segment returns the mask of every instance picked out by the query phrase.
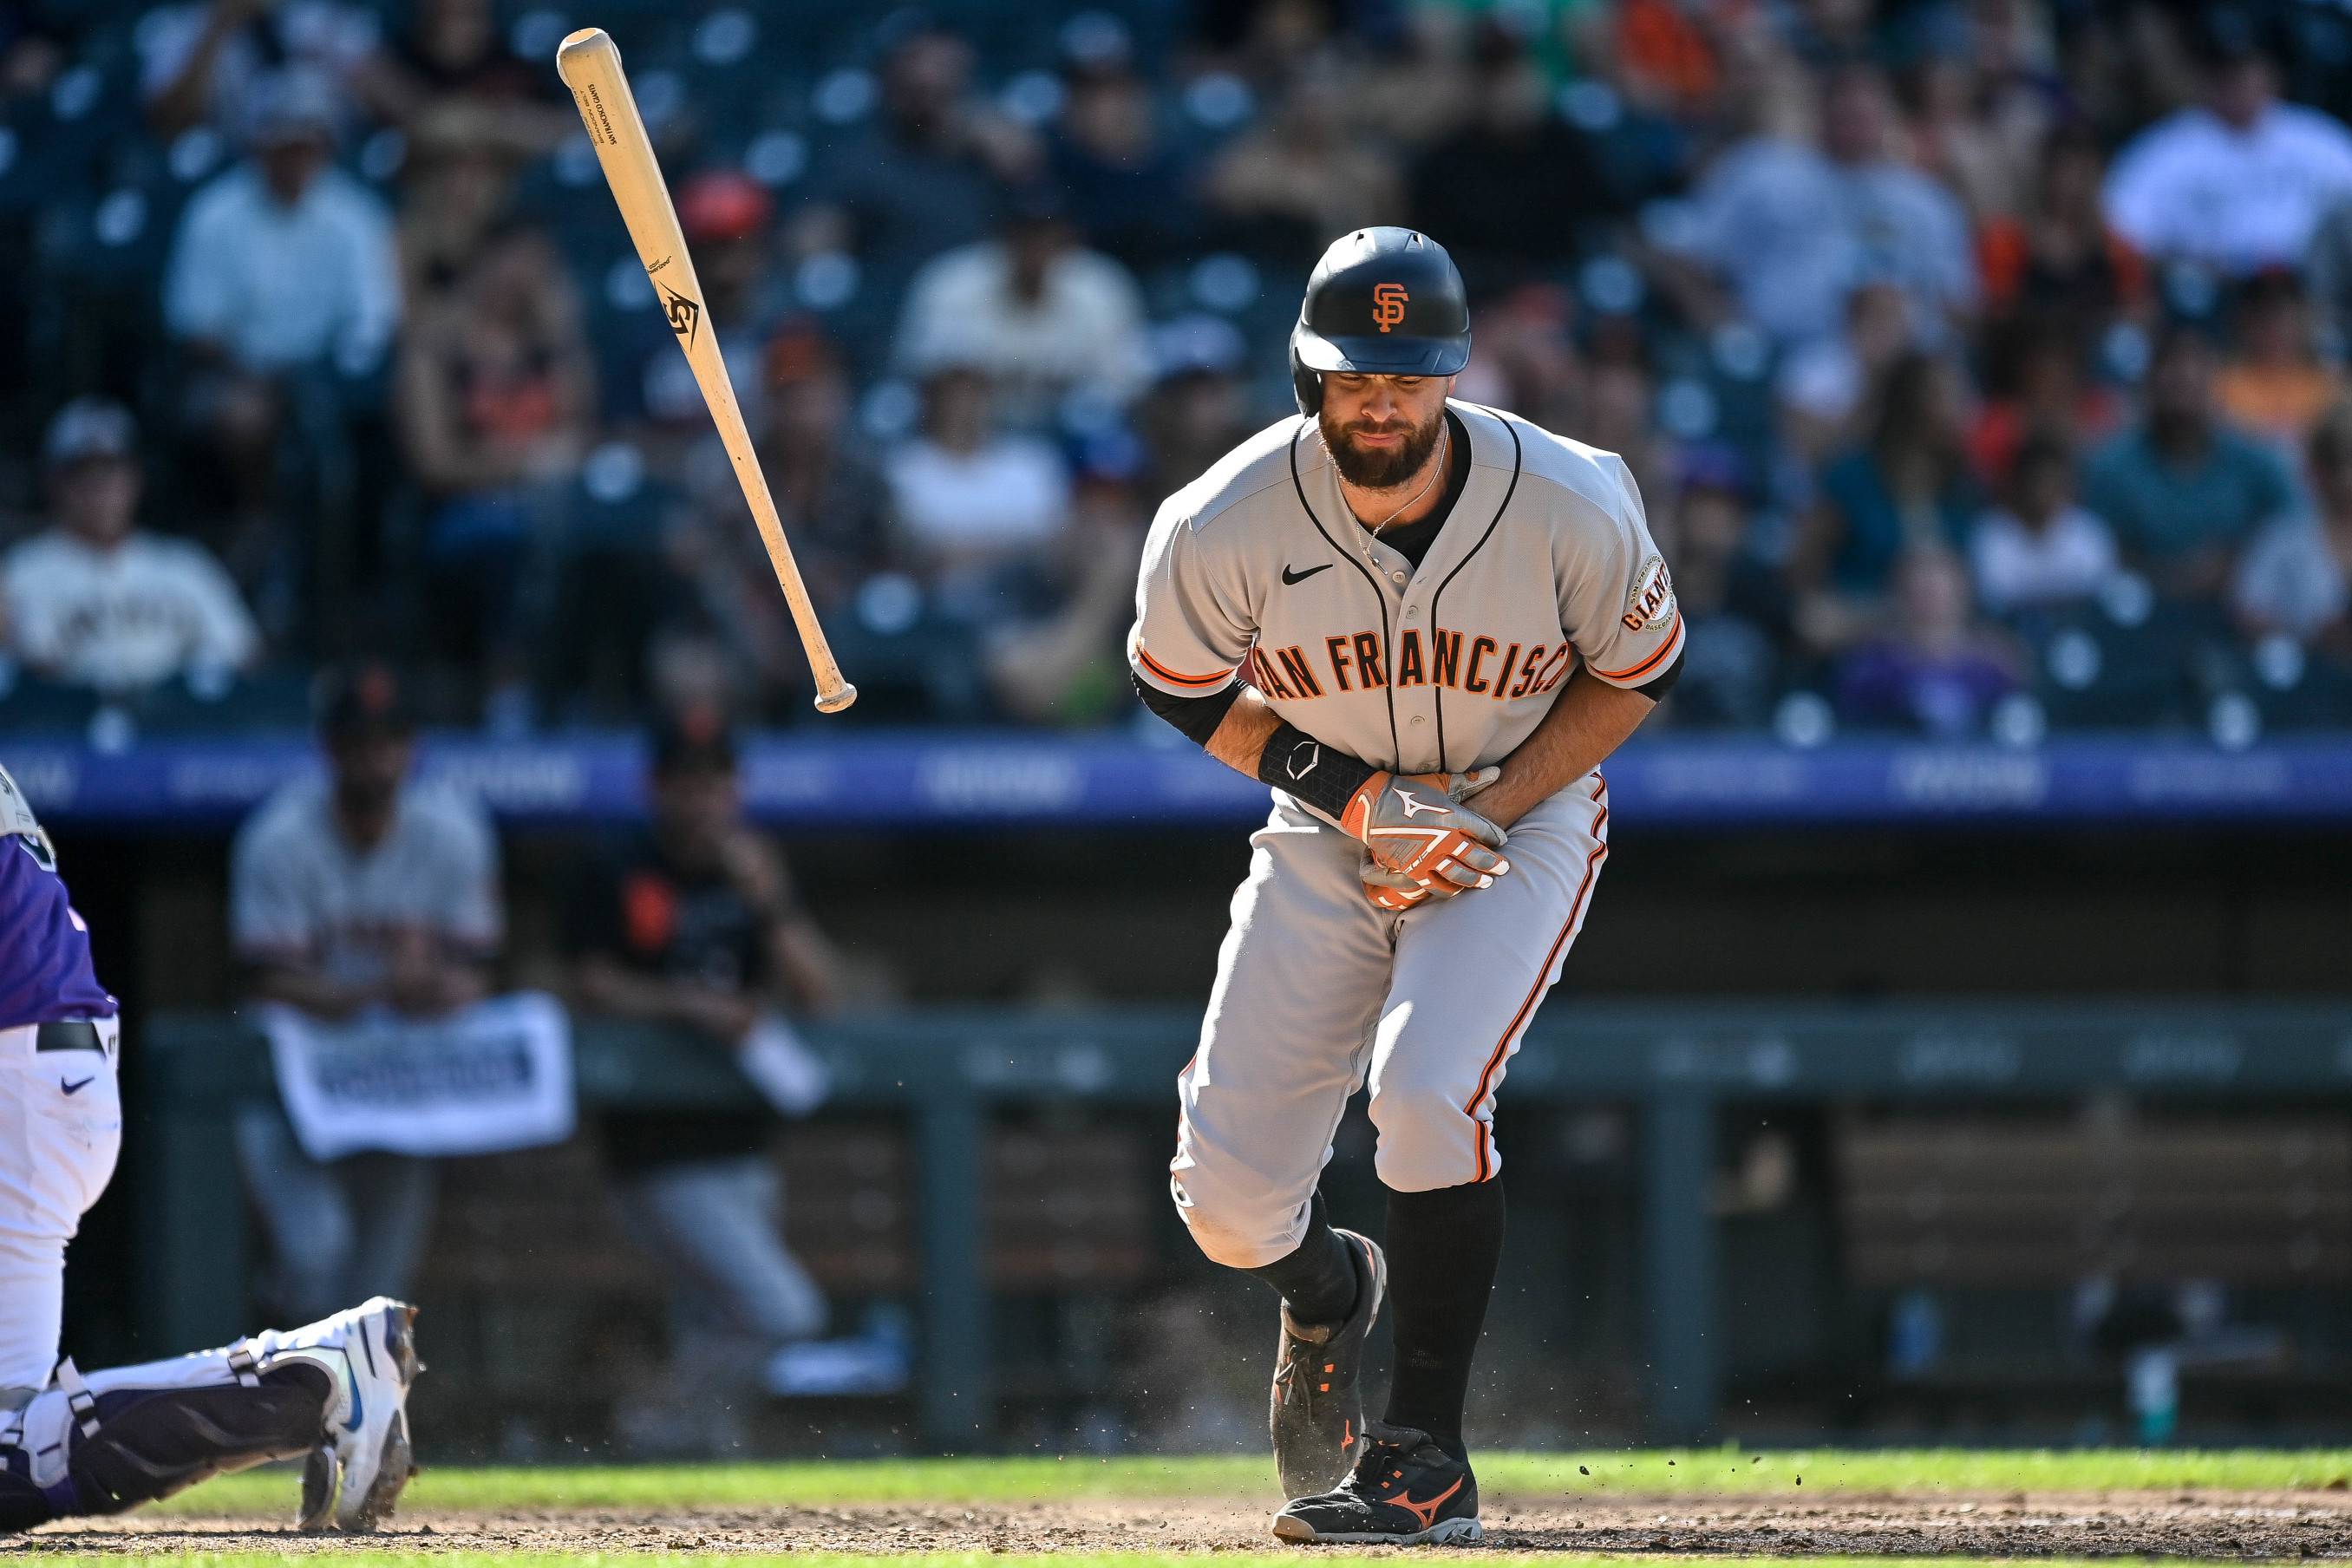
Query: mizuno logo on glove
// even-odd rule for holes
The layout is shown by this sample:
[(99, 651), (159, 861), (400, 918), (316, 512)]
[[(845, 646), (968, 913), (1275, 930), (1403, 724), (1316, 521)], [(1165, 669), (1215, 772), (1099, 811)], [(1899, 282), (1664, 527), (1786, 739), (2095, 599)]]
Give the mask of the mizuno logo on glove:
[(1407, 820), (1422, 813), (1433, 813), (1442, 814), (1453, 808), (1454, 803), (1450, 800), (1442, 805), (1433, 805), (1426, 803), (1402, 787), (1395, 787), (1392, 792), (1402, 803)]
[(1342, 828), (1365, 845), (1368, 860), (1367, 896), (1381, 909), (1401, 910), (1433, 896), (1443, 899), (1489, 887), (1510, 868), (1500, 853), (1507, 837), (1501, 827), (1462, 802), (1497, 779), (1500, 770), (1489, 767), (1465, 773), (1429, 773), (1399, 778), (1391, 773), (1376, 773), (1356, 791), (1339, 822)]

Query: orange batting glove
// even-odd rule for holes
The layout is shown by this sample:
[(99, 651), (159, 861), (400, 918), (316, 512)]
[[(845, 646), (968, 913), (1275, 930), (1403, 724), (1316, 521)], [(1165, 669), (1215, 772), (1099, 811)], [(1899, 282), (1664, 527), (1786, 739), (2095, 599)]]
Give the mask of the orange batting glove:
[(1375, 907), (1389, 911), (1402, 911), (1427, 902), (1432, 896), (1430, 889), (1403, 873), (1387, 870), (1370, 859), (1367, 855), (1360, 875), (1364, 894)]
[(1510, 868), (1507, 860), (1495, 852), (1506, 845), (1504, 829), (1460, 803), (1499, 778), (1499, 768), (1489, 767), (1465, 773), (1403, 775), (1378, 773), (1354, 794), (1339, 821), (1342, 827), (1365, 844), (1369, 859), (1364, 884), (1368, 899), (1383, 910), (1409, 909), (1428, 900), (1487, 887)]

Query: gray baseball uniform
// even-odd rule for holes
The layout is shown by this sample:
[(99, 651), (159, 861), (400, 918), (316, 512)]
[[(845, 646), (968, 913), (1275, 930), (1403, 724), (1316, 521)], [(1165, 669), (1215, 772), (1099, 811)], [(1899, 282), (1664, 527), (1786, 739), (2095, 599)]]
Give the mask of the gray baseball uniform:
[[(1291, 725), (1325, 744), (1395, 773), (1461, 771), (1501, 761), (1533, 731), (1576, 667), (1614, 686), (1637, 688), (1673, 666), (1684, 637), (1669, 575), (1647, 531), (1639, 491), (1622, 459), (1493, 411), (1454, 401), (1447, 405), (1469, 437), (1471, 470), (1446, 521), (1419, 565), (1375, 539), (1349, 512), (1313, 418), (1291, 417), (1254, 437), (1161, 506), (1144, 552), (1129, 658), (1139, 679), (1170, 696), (1210, 696), (1244, 679)], [(1580, 926), (1606, 850), (1607, 788), (1596, 772), (1533, 809), (1509, 830), (1510, 871), (1491, 888), (1393, 914), (1372, 906), (1361, 889), (1362, 845), (1280, 790), (1235, 900), (1198, 1053), (1179, 1079), (1181, 1110), (1171, 1190), (1207, 1256), (1233, 1267), (1257, 1268), (1290, 1253), (1306, 1231), (1309, 1201), (1348, 1096), (1369, 1080), (1382, 1184), (1410, 1193), (1486, 1180), (1500, 1169), (1490, 1121), (1505, 1068)]]

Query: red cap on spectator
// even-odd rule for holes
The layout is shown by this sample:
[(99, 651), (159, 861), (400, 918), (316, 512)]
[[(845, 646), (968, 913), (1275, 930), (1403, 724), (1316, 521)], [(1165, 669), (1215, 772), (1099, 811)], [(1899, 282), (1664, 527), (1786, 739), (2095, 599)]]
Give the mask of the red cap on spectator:
[(677, 206), (683, 234), (690, 243), (730, 242), (752, 237), (763, 231), (772, 217), (772, 202), (765, 188), (749, 175), (735, 170), (716, 170), (695, 175), (679, 192)]

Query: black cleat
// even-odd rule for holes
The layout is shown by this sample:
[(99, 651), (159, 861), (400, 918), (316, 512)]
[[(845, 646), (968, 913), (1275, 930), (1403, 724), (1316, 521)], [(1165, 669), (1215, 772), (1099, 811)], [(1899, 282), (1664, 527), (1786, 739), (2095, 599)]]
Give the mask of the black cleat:
[(1386, 1258), (1377, 1244), (1351, 1231), (1336, 1230), (1355, 1267), (1358, 1288), (1356, 1305), (1347, 1321), (1332, 1325), (1298, 1325), (1284, 1306), (1277, 1363), (1271, 1389), (1270, 1428), (1279, 1479), (1286, 1498), (1323, 1492), (1345, 1476), (1361, 1446), (1364, 1431), (1359, 1380), (1364, 1342), (1380, 1311), (1386, 1287)]
[(1295, 1499), (1274, 1519), (1276, 1537), (1289, 1542), (1469, 1543), (1482, 1540), (1475, 1480), (1467, 1464), (1456, 1459), (1417, 1429), (1375, 1423), (1367, 1431), (1368, 1446), (1347, 1479), (1328, 1494)]

